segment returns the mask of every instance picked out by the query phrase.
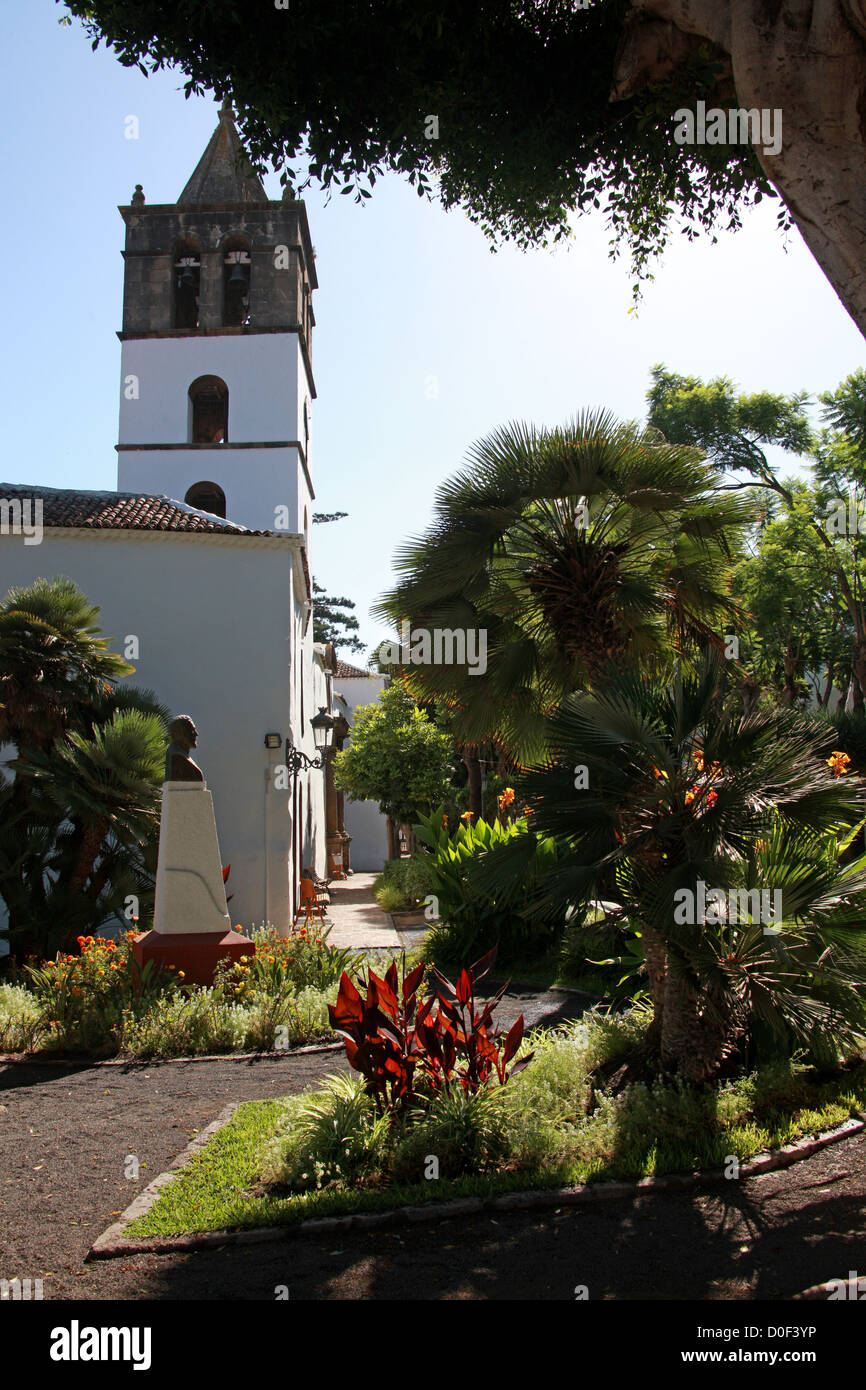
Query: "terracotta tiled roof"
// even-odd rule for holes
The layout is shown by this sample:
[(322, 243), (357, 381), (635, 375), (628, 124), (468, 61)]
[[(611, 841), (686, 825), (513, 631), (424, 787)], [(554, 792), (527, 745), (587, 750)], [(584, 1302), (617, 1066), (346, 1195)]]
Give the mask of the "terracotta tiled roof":
[(163, 495), (54, 489), (17, 484), (0, 483), (0, 498), (42, 499), (43, 505), (42, 525), (46, 528), (65, 528), (114, 529), (183, 532), (207, 532), (234, 535), (260, 536), (273, 534), (267, 531), (255, 531), (194, 508)]
[(341, 660), (336, 660), (335, 673), (336, 678), (340, 678), (367, 677), (370, 673), (366, 670), (359, 669)]

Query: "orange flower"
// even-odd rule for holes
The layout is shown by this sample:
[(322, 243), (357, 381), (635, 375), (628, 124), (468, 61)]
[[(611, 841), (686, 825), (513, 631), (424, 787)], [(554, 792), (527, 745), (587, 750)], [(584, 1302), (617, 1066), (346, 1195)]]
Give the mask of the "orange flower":
[(465, 821), (471, 819), (472, 815), (472, 811), (467, 811), (462, 813), (460, 819)]
[(704, 759), (702, 754), (699, 753), (695, 755), (695, 763), (698, 771), (703, 773), (704, 767)]
[(688, 790), (685, 795), (685, 803), (687, 807), (689, 805), (695, 800), (696, 794), (694, 790)]
[(654, 776), (658, 779), (669, 780), (668, 773), (659, 769), (653, 765), (653, 770)]
[(845, 753), (837, 750), (833, 752), (832, 756), (827, 761), (828, 766), (830, 767), (834, 777), (839, 778), (846, 774), (850, 765), (851, 761), (850, 757)]
[(716, 791), (711, 788), (706, 794), (706, 803), (709, 808), (713, 807), (718, 799), (718, 795)]

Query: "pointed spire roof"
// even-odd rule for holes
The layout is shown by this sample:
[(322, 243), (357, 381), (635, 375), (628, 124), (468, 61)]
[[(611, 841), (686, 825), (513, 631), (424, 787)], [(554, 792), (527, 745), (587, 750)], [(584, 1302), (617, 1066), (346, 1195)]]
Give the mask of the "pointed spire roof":
[(236, 128), (230, 103), (225, 100), (219, 112), (219, 123), (193, 173), (178, 200), (178, 205), (203, 204), (260, 204), (268, 201), (264, 187), (253, 169)]

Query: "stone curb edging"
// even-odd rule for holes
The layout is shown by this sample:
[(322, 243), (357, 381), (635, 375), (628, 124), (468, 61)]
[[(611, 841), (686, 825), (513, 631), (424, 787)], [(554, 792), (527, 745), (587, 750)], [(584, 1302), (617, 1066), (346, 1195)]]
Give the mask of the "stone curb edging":
[[(297, 1235), (318, 1235), (333, 1231), (442, 1220), (492, 1210), (526, 1210), (638, 1196), (646, 1192), (673, 1191), (726, 1180), (723, 1173), (704, 1171), (648, 1177), (632, 1182), (621, 1181), (560, 1188), (534, 1189), (488, 1197), (472, 1197), (389, 1210), (313, 1219), (293, 1224), (261, 1227), (242, 1231), (220, 1230), (169, 1237), (156, 1237), (139, 1241), (123, 1239), (124, 1228), (154, 1205), (162, 1188), (231, 1117), (238, 1104), (229, 1105), (132, 1203), (117, 1221), (96, 1240), (84, 1260), (148, 1253), (165, 1253), (273, 1241)], [(833, 1130), (822, 1132), (755, 1156), (740, 1166), (739, 1178), (750, 1177), (785, 1168), (834, 1143), (853, 1137), (866, 1129), (866, 1112), (858, 1112), (859, 1118), (850, 1118)]]
[(143, 1215), (155, 1204), (162, 1190), (190, 1160), (228, 1121), (238, 1108), (240, 1102), (232, 1102), (223, 1109), (214, 1121), (198, 1134), (147, 1187), (140, 1192), (115, 1223), (100, 1235), (85, 1257), (85, 1261), (98, 1257), (104, 1248), (113, 1250), (117, 1242), (122, 1242), (122, 1232), (130, 1222)]
[(328, 1044), (312, 1044), (297, 1048), (266, 1052), (229, 1053), (150, 1058), (128, 1057), (101, 1059), (82, 1058), (77, 1060), (30, 1054), (0, 1054), (0, 1065), (28, 1065), (75, 1068), (84, 1070), (106, 1067), (155, 1067), (178, 1063), (265, 1061), (277, 1061), (310, 1054), (336, 1052), (343, 1050), (343, 1043)]

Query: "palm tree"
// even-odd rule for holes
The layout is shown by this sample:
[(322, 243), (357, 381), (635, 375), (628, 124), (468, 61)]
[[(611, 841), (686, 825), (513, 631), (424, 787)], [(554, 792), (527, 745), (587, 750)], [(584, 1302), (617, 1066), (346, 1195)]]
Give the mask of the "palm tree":
[(148, 860), (157, 825), (157, 802), (162, 773), (168, 714), (151, 692), (113, 683), (134, 669), (110, 650), (97, 625), (98, 611), (70, 581), (61, 578), (12, 591), (0, 607), (0, 740), (16, 745), (16, 756), (8, 764), (15, 776), (0, 783), (0, 890), (8, 908), (10, 944), (24, 953), (71, 947), (80, 931), (91, 932), (115, 913), (126, 891), (138, 892), (149, 879)]
[[(693, 1082), (712, 1078), (759, 1018), (781, 1035), (809, 1042), (817, 1032), (848, 1041), (866, 1030), (862, 993), (866, 980), (866, 855), (844, 866), (840, 862), (866, 812), (866, 790), (861, 779), (834, 777), (826, 763), (833, 739), (805, 717), (786, 710), (739, 715), (734, 700), (725, 700), (719, 661), (709, 656), (695, 675), (677, 673), (666, 686), (637, 672), (610, 671), (597, 691), (569, 696), (549, 720), (550, 761), (528, 773), (522, 785), (534, 808), (533, 826), (540, 836), (554, 836), (563, 850), (536, 897), (538, 909), (561, 909), (597, 898), (616, 901), (642, 945), (653, 1010), (651, 1040), (665, 1064)], [(524, 857), (519, 846), (493, 854), (475, 871), (479, 886), (494, 878), (500, 891), (521, 881)], [(753, 890), (781, 895), (778, 922), (761, 916)]]
[(460, 731), (467, 744), (495, 738), (524, 763), (543, 754), (546, 712), (572, 691), (594, 685), (608, 667), (655, 662), (672, 652), (689, 653), (700, 643), (717, 641), (738, 612), (725, 580), (751, 516), (746, 500), (716, 491), (717, 478), (694, 448), (668, 445), (656, 430), (644, 430), (601, 413), (583, 415), (564, 428), (544, 431), (520, 424), (501, 429), (472, 448), (465, 469), (438, 490), (432, 528), (397, 552), (399, 583), (377, 606), (379, 616), (427, 629), (482, 630), (487, 634), (487, 672), (472, 675), (467, 665), (409, 663), (403, 670), (415, 695), (452, 704), (459, 710)]
[(0, 605), (0, 742), (28, 748), (46, 748), (68, 728), (81, 728), (93, 705), (109, 696), (115, 682), (135, 669), (109, 649), (108, 639), (102, 636), (97, 625), (99, 609), (91, 604), (72, 581), (61, 577), (52, 580), (40, 579), (27, 588), (12, 588)]

